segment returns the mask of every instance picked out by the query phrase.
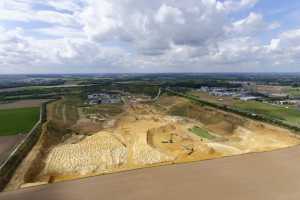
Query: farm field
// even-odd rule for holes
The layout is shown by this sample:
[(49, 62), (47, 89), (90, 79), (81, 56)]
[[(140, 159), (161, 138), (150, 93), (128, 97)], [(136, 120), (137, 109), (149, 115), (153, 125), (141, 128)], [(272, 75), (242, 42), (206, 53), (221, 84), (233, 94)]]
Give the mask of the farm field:
[(20, 134), (18, 135), (2, 136), (0, 138), (0, 164), (2, 160), (4, 160), (12, 148), (21, 141), (24, 137), (25, 136)]
[(17, 134), (22, 133), (26, 133), (30, 131), (39, 119), (40, 109), (39, 107), (28, 107), (30, 108), (26, 108), (6, 109), (0, 109), (0, 136), (14, 135)]
[(25, 108), (39, 107), (42, 103), (46, 102), (50, 99), (32, 99), (30, 100), (22, 100), (7, 102), (0, 102), (0, 110), (8, 109)]
[(261, 85), (257, 85), (257, 90), (258, 92), (267, 93), (271, 93), (280, 94), (284, 93), (289, 95), (291, 97), (295, 98), (299, 98), (300, 96), (300, 89), (299, 87), (285, 86), (277, 86)]
[(300, 96), (300, 87), (288, 87), (286, 90), (288, 94), (292, 97), (299, 98)]
[(268, 116), (272, 118), (280, 120), (285, 121), (290, 124), (300, 126), (300, 111), (297, 109), (293, 107), (288, 107), (273, 105), (254, 101), (250, 101), (244, 102), (239, 101), (235, 103), (232, 105), (236, 108), (252, 112), (259, 114)]
[[(76, 101), (72, 99), (62, 99), (49, 105), (48, 126), (39, 142), (18, 169), (6, 190), (12, 190), (31, 186), (56, 182), (129, 170), (148, 167), (197, 161), (250, 153), (268, 151), (294, 146), (300, 144), (300, 138), (288, 130), (271, 125), (255, 121), (208, 107), (197, 105), (183, 98), (172, 96), (162, 96), (157, 102), (145, 103), (130, 101), (123, 105), (116, 105), (106, 106), (98, 105), (94, 107), (76, 107)], [(86, 126), (96, 127), (87, 131)], [(114, 115), (109, 115), (110, 109)], [(42, 154), (35, 154), (42, 151)]]
[(237, 100), (231, 97), (217, 97), (211, 96), (206, 93), (202, 92), (192, 92), (191, 94), (198, 97), (203, 100), (221, 105), (225, 105), (238, 109), (251, 112), (273, 118), (275, 119), (284, 121), (289, 124), (293, 125), (300, 126), (300, 112), (297, 108), (293, 107), (289, 107), (267, 104), (269, 103), (264, 103), (256, 101), (243, 101)]
[(59, 183), (46, 186), (27, 188), (21, 190), (10, 192), (5, 192), (0, 194), (0, 200), (40, 200), (42, 196), (42, 200), (65, 199), (79, 200), (86, 199), (110, 199), (123, 200), (142, 199), (148, 200), (157, 199), (171, 200), (194, 199), (199, 199), (200, 195), (203, 199), (222, 200), (261, 200), (299, 200), (299, 180), (300, 146), (290, 148), (269, 152), (230, 157), (222, 159), (216, 159), (203, 162), (198, 162), (143, 169), (77, 180)]

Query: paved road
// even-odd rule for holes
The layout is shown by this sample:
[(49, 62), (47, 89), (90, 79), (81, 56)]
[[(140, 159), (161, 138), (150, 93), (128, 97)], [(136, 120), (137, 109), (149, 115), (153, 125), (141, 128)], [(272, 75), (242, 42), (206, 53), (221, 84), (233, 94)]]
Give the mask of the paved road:
[(257, 154), (253, 154), (187, 164), (167, 166), (133, 171), (109, 175), (90, 178), (21, 190), (10, 193), (4, 193), (0, 194), (0, 200), (90, 200), (151, 200), (155, 199), (174, 200), (193, 199), (197, 200), (201, 199), (206, 200), (300, 200), (300, 146), (292, 148), (278, 151)]

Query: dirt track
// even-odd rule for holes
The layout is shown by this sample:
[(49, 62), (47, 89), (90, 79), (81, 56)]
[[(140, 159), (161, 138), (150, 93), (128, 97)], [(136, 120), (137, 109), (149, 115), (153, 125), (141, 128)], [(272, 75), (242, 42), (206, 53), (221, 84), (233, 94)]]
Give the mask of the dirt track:
[(300, 146), (288, 149), (265, 153), (251, 154), (201, 162), (144, 169), (103, 176), (102, 176), (38, 187), (21, 190), (14, 192), (0, 194), (0, 200), (33, 200), (37, 199), (50, 200), (82, 200), (105, 199), (127, 200), (128, 199), (161, 199), (168, 200), (185, 199), (234, 200), (300, 200), (300, 176), (299, 169), (300, 159), (299, 155), (300, 151)]

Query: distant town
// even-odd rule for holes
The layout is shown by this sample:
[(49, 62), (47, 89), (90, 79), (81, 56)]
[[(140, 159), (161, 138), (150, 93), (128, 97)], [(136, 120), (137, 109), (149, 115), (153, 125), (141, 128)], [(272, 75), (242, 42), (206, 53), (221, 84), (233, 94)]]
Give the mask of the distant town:
[[(201, 89), (195, 89), (198, 91), (205, 92), (212, 96), (221, 97), (231, 97), (242, 100), (243, 101), (248, 101), (255, 100), (267, 103), (275, 104), (280, 105), (292, 105), (299, 106), (300, 108), (300, 98), (291, 96), (287, 93), (281, 90), (276, 90), (278, 86), (274, 86), (258, 85), (255, 83), (251, 82), (242, 82), (242, 87), (235, 88), (219, 87), (211, 87), (203, 86), (199, 88)], [(220, 101), (222, 101), (222, 98), (219, 98)]]

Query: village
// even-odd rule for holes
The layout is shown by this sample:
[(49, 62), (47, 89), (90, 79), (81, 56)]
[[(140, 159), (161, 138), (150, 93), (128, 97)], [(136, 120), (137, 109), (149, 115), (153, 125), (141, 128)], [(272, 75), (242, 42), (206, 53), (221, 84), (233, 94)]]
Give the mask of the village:
[(122, 102), (121, 97), (122, 96), (118, 94), (100, 93), (96, 93), (88, 95), (86, 104), (90, 105), (105, 104), (117, 104)]
[[(291, 96), (287, 93), (283, 91), (274, 89), (269, 86), (259, 85), (254, 84), (256, 83), (249, 83), (247, 82), (242, 84), (242, 87), (233, 88), (219, 87), (213, 87), (203, 86), (199, 89), (196, 89), (196, 91), (208, 93), (211, 96), (217, 97), (219, 101), (223, 101), (223, 97), (231, 97), (238, 100), (245, 101), (253, 101), (253, 100), (271, 104), (276, 105), (282, 105), (280, 106), (287, 105), (295, 106), (299, 108), (300, 108), (300, 99)], [(273, 87), (276, 88), (276, 86)]]

